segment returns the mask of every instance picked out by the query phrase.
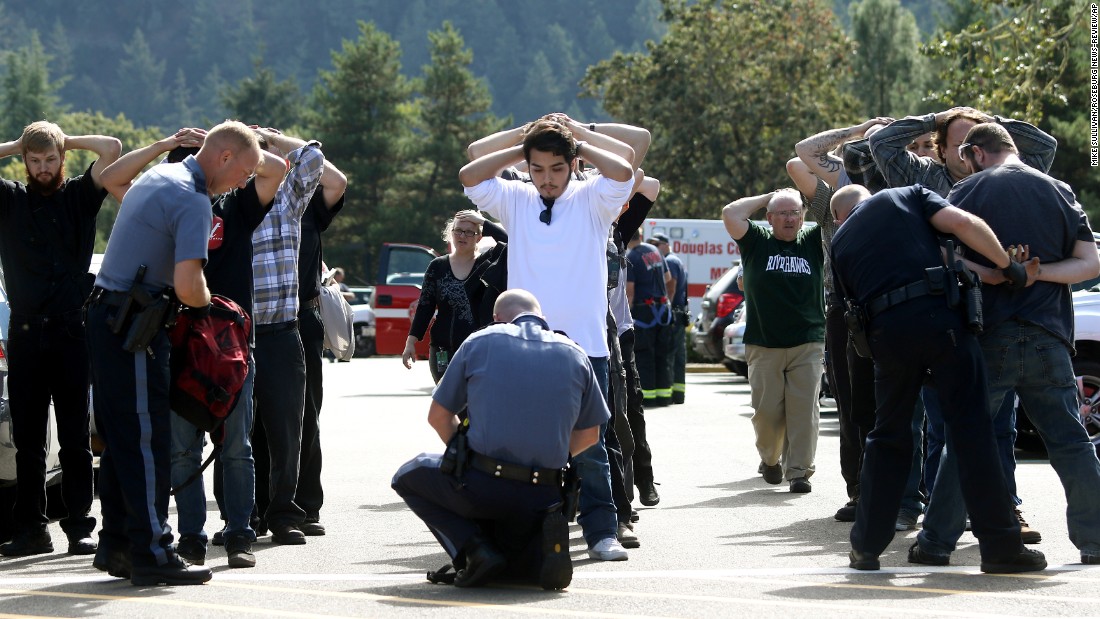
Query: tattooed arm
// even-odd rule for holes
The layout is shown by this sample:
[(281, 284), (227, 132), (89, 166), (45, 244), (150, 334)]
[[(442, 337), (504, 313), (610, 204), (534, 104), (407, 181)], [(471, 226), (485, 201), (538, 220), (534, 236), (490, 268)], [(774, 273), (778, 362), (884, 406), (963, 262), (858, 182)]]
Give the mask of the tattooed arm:
[(876, 125), (887, 125), (894, 119), (883, 117), (879, 117), (868, 120), (862, 124), (849, 127), (830, 130), (814, 135), (799, 142), (795, 147), (796, 154), (816, 176), (827, 182), (831, 186), (835, 188), (843, 165), (841, 158), (831, 152), (836, 147), (848, 141), (861, 138), (867, 130)]

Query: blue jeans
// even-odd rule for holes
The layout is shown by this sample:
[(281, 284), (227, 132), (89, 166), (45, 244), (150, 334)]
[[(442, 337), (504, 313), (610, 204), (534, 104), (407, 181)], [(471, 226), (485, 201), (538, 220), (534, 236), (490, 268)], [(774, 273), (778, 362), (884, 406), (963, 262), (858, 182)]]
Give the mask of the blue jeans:
[[(225, 436), (220, 456), (224, 493), (224, 506), (228, 523), (225, 536), (246, 536), (254, 541), (256, 536), (250, 525), (250, 517), (255, 503), (255, 471), (250, 436), (253, 419), (253, 392), (255, 369), (254, 361), (250, 359), (248, 374), (235, 408), (225, 420)], [(172, 444), (172, 461), (171, 478), (174, 489), (184, 482), (200, 469), (206, 434), (174, 412), (171, 416)], [(203, 478), (199, 478), (175, 495), (178, 519), (178, 530), (183, 535), (196, 535), (205, 543), (208, 537), (204, 529), (207, 503), (204, 489)]]
[[(1010, 390), (1005, 396), (1001, 406), (994, 418), (994, 429), (1000, 461), (1004, 470), (1007, 484), (1012, 500), (1017, 506), (1023, 502), (1018, 496), (1014, 475), (1016, 463), (1014, 454), (1016, 435), (1016, 404), (1015, 391)], [(928, 421), (924, 476), (925, 489), (930, 497), (934, 490), (945, 441), (943, 420), (940, 403), (935, 388), (931, 386), (925, 386), (921, 393)]]
[[(981, 347), (988, 369), (989, 411), (997, 417), (1005, 416), (1002, 403), (1010, 391), (1015, 389), (1046, 445), (1050, 462), (1061, 480), (1067, 499), (1067, 522), (1070, 539), (1085, 555), (1100, 555), (1100, 462), (1079, 418), (1076, 384), (1068, 349), (1064, 343), (1039, 327), (1010, 321), (993, 328), (981, 338)], [(943, 555), (951, 553), (964, 528), (966, 511), (958, 497), (958, 480), (952, 436), (948, 433), (947, 444), (922, 532), (918, 536), (921, 548), (930, 553)]]
[[(605, 423), (600, 429), (600, 437), (598, 442), (573, 458), (573, 463), (577, 466), (580, 479), (579, 515), (577, 521), (581, 525), (584, 538), (590, 547), (604, 539), (617, 537), (617, 512), (612, 496), (609, 460), (603, 437), (607, 427)], [(589, 357), (606, 402), (608, 390), (609, 376), (608, 357), (599, 358)]]

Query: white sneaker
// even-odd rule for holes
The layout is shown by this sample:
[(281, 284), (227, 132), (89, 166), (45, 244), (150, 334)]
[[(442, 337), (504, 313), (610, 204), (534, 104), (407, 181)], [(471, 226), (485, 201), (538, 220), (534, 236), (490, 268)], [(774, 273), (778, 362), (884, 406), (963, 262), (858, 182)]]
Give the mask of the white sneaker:
[(616, 538), (612, 537), (601, 540), (589, 548), (588, 553), (590, 558), (602, 561), (624, 561), (628, 559), (628, 555), (626, 550)]

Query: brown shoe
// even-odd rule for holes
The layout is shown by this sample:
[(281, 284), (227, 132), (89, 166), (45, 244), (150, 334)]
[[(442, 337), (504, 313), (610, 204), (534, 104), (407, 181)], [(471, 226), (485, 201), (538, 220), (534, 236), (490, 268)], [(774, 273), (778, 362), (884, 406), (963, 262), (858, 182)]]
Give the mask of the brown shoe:
[(1017, 518), (1020, 524), (1021, 530), (1021, 539), (1024, 544), (1036, 544), (1040, 543), (1042, 538), (1040, 532), (1030, 528), (1028, 524), (1022, 515), (1021, 511), (1017, 507), (1014, 511)]

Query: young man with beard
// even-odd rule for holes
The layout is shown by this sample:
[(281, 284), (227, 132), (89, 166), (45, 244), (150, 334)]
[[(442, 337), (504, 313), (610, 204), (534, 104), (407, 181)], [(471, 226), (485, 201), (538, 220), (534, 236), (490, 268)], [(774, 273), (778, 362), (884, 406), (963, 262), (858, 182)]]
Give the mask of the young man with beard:
[[(498, 218), (509, 234), (508, 287), (526, 289), (535, 295), (551, 328), (563, 331), (586, 351), (606, 397), (610, 354), (606, 339), (607, 293), (606, 243), (611, 224), (630, 195), (634, 178), (633, 164), (610, 149), (620, 146), (634, 155), (632, 148), (589, 127), (563, 119), (541, 119), (522, 129), (523, 142), (479, 157), (463, 167), (458, 175), (468, 197), (485, 213)], [(601, 432), (601, 440), (575, 458), (583, 481), (579, 518), (592, 559), (625, 561), (627, 554), (617, 539), (617, 513), (612, 499), (610, 468)], [(532, 182), (503, 180), (497, 176), (501, 170), (526, 161)], [(596, 167), (601, 175), (583, 180), (571, 179), (575, 161), (579, 156)]]
[[(89, 268), (95, 240), (96, 216), (107, 194), (99, 178), (104, 169), (119, 157), (122, 145), (117, 138), (97, 135), (68, 136), (55, 124), (41, 120), (26, 127), (20, 139), (0, 145), (0, 157), (22, 155), (27, 173), (27, 183), (0, 180), (0, 252), (11, 310), (7, 354), (10, 366), (8, 383), (16, 456), (18, 487), (14, 511), (16, 529), (13, 541), (0, 547), (0, 554), (10, 557), (50, 553), (54, 549), (47, 529), (45, 481), (49, 403), (53, 398), (63, 475), (62, 492), (68, 515), (60, 521), (67, 537), (69, 554), (92, 554), (97, 548), (91, 536), (96, 520), (88, 515), (93, 498), (92, 454), (90, 448), (88, 398), (88, 367), (81, 308), (91, 289)], [(99, 157), (82, 175), (66, 179), (64, 167), (66, 151), (90, 150)]]

